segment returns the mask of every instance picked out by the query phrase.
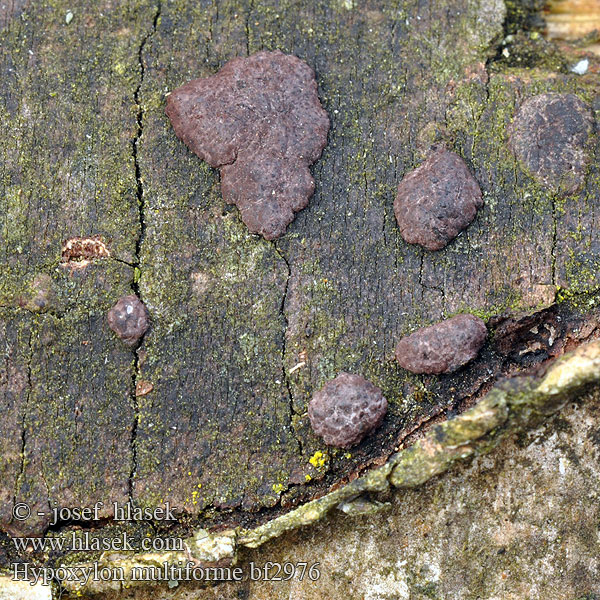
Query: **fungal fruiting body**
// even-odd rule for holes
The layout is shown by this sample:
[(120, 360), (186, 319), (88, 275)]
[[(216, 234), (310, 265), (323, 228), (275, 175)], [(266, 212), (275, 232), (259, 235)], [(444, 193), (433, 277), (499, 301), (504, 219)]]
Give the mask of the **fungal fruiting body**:
[(408, 243), (420, 245), (430, 250), (439, 250), (444, 247), (472, 222), (478, 209), (483, 206), (482, 194), (479, 186), (461, 157), (442, 146), (434, 146), (430, 154), (423, 164), (404, 176), (398, 187), (394, 208), (401, 235)]
[(387, 402), (380, 389), (359, 375), (341, 373), (334, 379), (326, 383), (324, 387), (315, 394), (309, 403), (308, 414), (313, 429), (317, 435), (321, 436), (326, 444), (343, 448), (347, 448), (359, 443), (365, 436), (380, 425), (387, 411)]
[(167, 98), (166, 112), (178, 137), (196, 154), (211, 166), (220, 168), (222, 194), (226, 202), (236, 204), (243, 220), (251, 232), (259, 233), (269, 240), (281, 236), (298, 211), (306, 207), (314, 191), (314, 182), (308, 167), (319, 158), (327, 142), (329, 119), (318, 98), (315, 74), (307, 64), (295, 56), (286, 55), (279, 51), (269, 52), (263, 51), (246, 58), (237, 58), (230, 61), (215, 75), (192, 81), (174, 90)]
[(516, 157), (537, 180), (558, 192), (567, 194), (576, 192), (584, 185), (586, 170), (590, 160), (587, 144), (593, 129), (593, 119), (589, 107), (575, 95), (549, 93), (535, 96), (526, 100), (517, 111), (509, 132), (509, 144)]
[(420, 329), (414, 333), (401, 339), (396, 348), (396, 359), (402, 367), (415, 373), (436, 374), (449, 373), (454, 371), (471, 361), (477, 356), (487, 337), (487, 329), (484, 322), (478, 317), (468, 314), (461, 314), (428, 327)]
[(120, 298), (107, 314), (108, 325), (124, 343), (129, 346), (135, 346), (146, 332), (149, 326), (149, 318), (147, 309), (137, 296), (132, 294)]

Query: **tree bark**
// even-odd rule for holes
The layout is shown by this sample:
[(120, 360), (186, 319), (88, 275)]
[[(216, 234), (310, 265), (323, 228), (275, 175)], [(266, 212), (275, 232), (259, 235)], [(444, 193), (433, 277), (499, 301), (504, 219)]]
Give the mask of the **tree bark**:
[[(321, 493), (371, 464), (383, 462), (419, 425), (468, 406), (500, 376), (537, 366), (594, 333), (597, 317), (586, 314), (599, 283), (598, 138), (594, 135), (585, 187), (575, 195), (564, 198), (538, 182), (515, 158), (508, 147), (508, 129), (522, 100), (543, 92), (574, 93), (598, 111), (598, 77), (569, 73), (565, 58), (534, 38), (501, 55), (505, 8), (502, 0), (412, 0), (353, 2), (132, 0), (122, 3), (49, 0), (9, 3), (0, 15), (0, 69), (1, 240), (0, 327), (5, 355), (0, 372), (0, 525), (11, 534), (42, 533), (49, 527), (49, 508), (106, 505), (100, 517), (109, 518), (114, 501), (152, 507), (168, 502), (182, 514), (212, 524), (227, 521), (251, 523)], [(190, 79), (214, 74), (227, 60), (263, 49), (280, 49), (304, 59), (316, 71), (320, 98), (332, 122), (327, 148), (313, 168), (316, 193), (282, 238), (271, 243), (248, 232), (236, 209), (223, 204), (217, 174), (176, 138), (164, 113), (165, 94)], [(425, 159), (431, 144), (442, 142), (463, 157), (482, 189), (485, 205), (469, 228), (439, 253), (404, 243), (392, 213), (395, 190), (402, 177)], [(328, 449), (310, 430), (305, 408), (313, 392), (342, 370), (361, 374), (382, 389), (390, 405), (385, 424), (350, 453)], [(439, 377), (413, 375), (398, 368), (392, 354), (401, 335), (459, 312), (479, 314), (494, 334), (477, 360), (457, 374)], [(105, 314), (121, 296), (136, 292), (149, 309), (152, 325), (139, 348), (130, 351), (108, 328)], [(63, 263), (63, 242), (76, 237), (98, 237), (111, 256)], [(31, 504), (33, 517), (21, 523), (11, 518), (14, 503)]]

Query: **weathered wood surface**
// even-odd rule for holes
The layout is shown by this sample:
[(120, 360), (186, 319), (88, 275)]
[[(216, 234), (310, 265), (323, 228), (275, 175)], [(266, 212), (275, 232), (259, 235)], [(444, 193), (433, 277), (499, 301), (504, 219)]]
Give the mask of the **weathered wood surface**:
[[(585, 188), (576, 197), (556, 198), (525, 173), (507, 148), (507, 128), (521, 100), (544, 91), (573, 92), (599, 110), (597, 76), (564, 73), (545, 62), (517, 68), (509, 61), (494, 62), (505, 13), (501, 0), (325, 2), (166, 1), (96, 2), (49, 0), (35, 3), (14, 2), (0, 14), (0, 64), (4, 84), (0, 92), (2, 346), (5, 353), (0, 372), (0, 523), (8, 532), (42, 531), (48, 519), (33, 517), (25, 523), (10, 522), (13, 502), (30, 502), (33, 507), (84, 506), (128, 499), (150, 507), (167, 501), (186, 513), (215, 521), (223, 518), (220, 508), (236, 509), (233, 519), (242, 520), (252, 511), (309, 497), (373, 460), (389, 455), (407, 430), (489, 385), (499, 374), (535, 364), (561, 351), (568, 341), (592, 335), (596, 324), (571, 314), (584, 311), (598, 283), (600, 185), (597, 136)], [(188, 151), (173, 133), (164, 112), (165, 93), (189, 79), (213, 73), (230, 58), (275, 47), (306, 60), (316, 71), (320, 98), (332, 121), (328, 146), (313, 169), (317, 192), (281, 239), (273, 243), (248, 233), (236, 210), (222, 203), (217, 173)], [(466, 160), (483, 189), (485, 205), (471, 226), (443, 251), (432, 253), (402, 242), (392, 210), (395, 187), (404, 174), (422, 161), (431, 143), (443, 140)], [(459, 374), (441, 378), (411, 376), (396, 366), (392, 351), (401, 334), (457, 312), (470, 310), (497, 326), (499, 314), (532, 312), (553, 304), (557, 299), (576, 298), (576, 308), (554, 307), (513, 330), (505, 321), (478, 361)], [(305, 407), (313, 391), (342, 370), (360, 373), (382, 388), (391, 405), (384, 427), (350, 454), (330, 452), (323, 465), (309, 459), (324, 446), (309, 430)], [(136, 352), (129, 351), (108, 329), (104, 315), (120, 295), (137, 292), (149, 308), (153, 326)], [(78, 269), (61, 264), (61, 243), (73, 236), (101, 235), (112, 255)], [(34, 303), (42, 274), (53, 281), (43, 311)], [(152, 382), (153, 391), (137, 398), (134, 391), (137, 381)]]

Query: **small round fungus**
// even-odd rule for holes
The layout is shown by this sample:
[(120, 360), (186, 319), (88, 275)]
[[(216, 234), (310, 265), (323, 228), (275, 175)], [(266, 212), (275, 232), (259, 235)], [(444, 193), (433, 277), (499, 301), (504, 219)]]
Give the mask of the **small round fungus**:
[(167, 98), (166, 112), (178, 137), (196, 154), (213, 167), (220, 167), (222, 195), (225, 201), (238, 206), (242, 219), (251, 232), (258, 233), (271, 240), (281, 236), (298, 211), (306, 207), (315, 187), (309, 168), (319, 157), (327, 142), (329, 119), (318, 98), (315, 74), (307, 64), (298, 58), (278, 51), (261, 51), (251, 56), (230, 60), (216, 75), (194, 80), (174, 90)]
[(425, 162), (405, 176), (399, 184), (394, 206), (394, 210), (401, 234), (405, 241), (412, 244), (418, 244), (430, 250), (441, 250), (475, 219), (476, 211), (483, 206), (482, 194), (479, 186), (461, 157), (442, 146), (434, 146), (431, 153)]
[(404, 368), (415, 373), (437, 374), (453, 372), (475, 358), (486, 340), (487, 330), (485, 323), (478, 317), (468, 314), (461, 314), (420, 330), (401, 339), (396, 348), (396, 361)]
[(577, 192), (584, 184), (586, 171), (590, 158), (587, 145), (594, 126), (591, 110), (583, 101), (573, 94), (546, 93), (528, 99), (521, 105), (516, 114), (510, 130), (509, 144), (516, 157), (533, 176), (543, 184), (558, 192), (569, 194)]
[(321, 436), (326, 444), (343, 448), (347, 448), (359, 443), (365, 436), (380, 425), (387, 411), (387, 402), (380, 389), (360, 376), (347, 373), (341, 373), (334, 379), (326, 383), (324, 387), (315, 394), (308, 405), (308, 414), (313, 429), (317, 435)]
[(108, 313), (107, 318), (109, 326), (123, 342), (129, 346), (135, 346), (146, 332), (149, 326), (149, 319), (148, 312), (145, 306), (136, 295), (128, 295), (119, 299), (117, 303), (112, 307)]

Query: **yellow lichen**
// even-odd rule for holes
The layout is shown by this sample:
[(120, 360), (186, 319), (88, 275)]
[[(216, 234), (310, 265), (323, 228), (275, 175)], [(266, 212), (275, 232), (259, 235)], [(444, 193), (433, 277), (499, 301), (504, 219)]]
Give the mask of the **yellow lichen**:
[(310, 464), (316, 468), (320, 468), (324, 466), (327, 462), (328, 458), (327, 454), (326, 454), (321, 451), (316, 451), (313, 455), (309, 460)]

